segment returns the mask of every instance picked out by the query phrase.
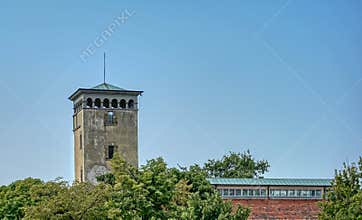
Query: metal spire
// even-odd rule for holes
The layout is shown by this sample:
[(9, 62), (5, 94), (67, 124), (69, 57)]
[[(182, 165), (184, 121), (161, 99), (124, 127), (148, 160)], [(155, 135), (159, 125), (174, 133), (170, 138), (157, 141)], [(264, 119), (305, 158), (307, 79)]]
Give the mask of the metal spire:
[(106, 68), (105, 64), (106, 60), (105, 62), (106, 56), (105, 51), (104, 54), (104, 75), (103, 73), (104, 77), (104, 85), (106, 81), (106, 75), (105, 77), (106, 73)]

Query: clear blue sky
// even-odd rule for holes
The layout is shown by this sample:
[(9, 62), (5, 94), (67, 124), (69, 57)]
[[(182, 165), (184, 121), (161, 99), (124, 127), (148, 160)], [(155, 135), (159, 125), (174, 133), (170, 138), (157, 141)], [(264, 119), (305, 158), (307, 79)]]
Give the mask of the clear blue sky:
[[(69, 180), (73, 180), (72, 104), (67, 98), (77, 87), (92, 87), (102, 82), (102, 52), (107, 51), (107, 82), (129, 89), (138, 89), (146, 91), (140, 100), (139, 131), (139, 156), (141, 164), (154, 157), (163, 156), (171, 166), (202, 163), (211, 158), (219, 158), (228, 151), (243, 151), (249, 148), (256, 158), (269, 160), (272, 167), (267, 177), (333, 177), (334, 169), (340, 167), (344, 161), (355, 161), (361, 153), (362, 131), (362, 61), (362, 2), (357, 0), (345, 1), (189, 1), (163, 2), (109, 1), (25, 1), (17, 4), (13, 1), (2, 1), (0, 12), (0, 61), (1, 65), (0, 94), (1, 105), (0, 112), (0, 184), (7, 184), (15, 180), (31, 176), (49, 180), (61, 176)], [(126, 9), (135, 14), (118, 26), (111, 36), (84, 61), (80, 57), (81, 53)]]

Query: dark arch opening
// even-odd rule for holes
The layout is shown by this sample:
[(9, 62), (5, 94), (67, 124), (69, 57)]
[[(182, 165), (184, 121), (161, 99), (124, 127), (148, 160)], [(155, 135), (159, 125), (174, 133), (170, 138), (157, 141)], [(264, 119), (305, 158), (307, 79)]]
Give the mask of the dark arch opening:
[(109, 108), (109, 101), (106, 97), (103, 101), (103, 107), (108, 108)]
[(86, 106), (91, 108), (93, 105), (92, 99), (91, 98), (87, 98), (86, 102)]
[(134, 107), (134, 100), (130, 99), (128, 102), (128, 108), (133, 109)]
[(113, 108), (117, 108), (118, 106), (118, 101), (115, 99), (114, 98), (111, 102), (112, 109)]
[(123, 98), (120, 102), (120, 106), (122, 109), (126, 108), (126, 102)]
[(101, 106), (101, 100), (98, 98), (96, 98), (95, 101), (95, 106), (98, 108), (102, 107)]

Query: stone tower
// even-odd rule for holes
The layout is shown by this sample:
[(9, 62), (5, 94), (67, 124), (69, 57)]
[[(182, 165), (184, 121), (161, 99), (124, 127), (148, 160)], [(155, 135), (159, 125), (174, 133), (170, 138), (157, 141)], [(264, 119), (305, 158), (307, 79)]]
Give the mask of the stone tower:
[(75, 167), (75, 179), (81, 182), (86, 181), (96, 183), (96, 177), (105, 173), (110, 170), (110, 161), (117, 151), (126, 161), (138, 167), (138, 96), (144, 92), (124, 89), (105, 83), (99, 85), (88, 89), (80, 88), (73, 93), (69, 98), (74, 104), (73, 124)]

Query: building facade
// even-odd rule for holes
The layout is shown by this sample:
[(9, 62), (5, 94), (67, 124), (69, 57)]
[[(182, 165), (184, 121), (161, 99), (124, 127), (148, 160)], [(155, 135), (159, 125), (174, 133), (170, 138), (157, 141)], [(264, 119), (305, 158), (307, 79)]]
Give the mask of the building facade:
[(117, 151), (127, 162), (137, 167), (138, 165), (138, 98), (144, 91), (127, 90), (105, 83), (103, 83), (92, 88), (81, 88), (75, 91), (69, 98), (73, 103), (74, 108), (73, 119), (74, 148), (75, 180), (81, 182), (86, 181), (96, 183), (96, 177), (110, 171), (110, 161)]
[(244, 207), (249, 207), (251, 211), (250, 219), (316, 219), (319, 211), (318, 202), (323, 199), (323, 195), (327, 192), (331, 185), (331, 179), (281, 179), (261, 178), (257, 179), (237, 178), (212, 178), (208, 180), (219, 192), (224, 199), (232, 201), (234, 206), (240, 205)]

